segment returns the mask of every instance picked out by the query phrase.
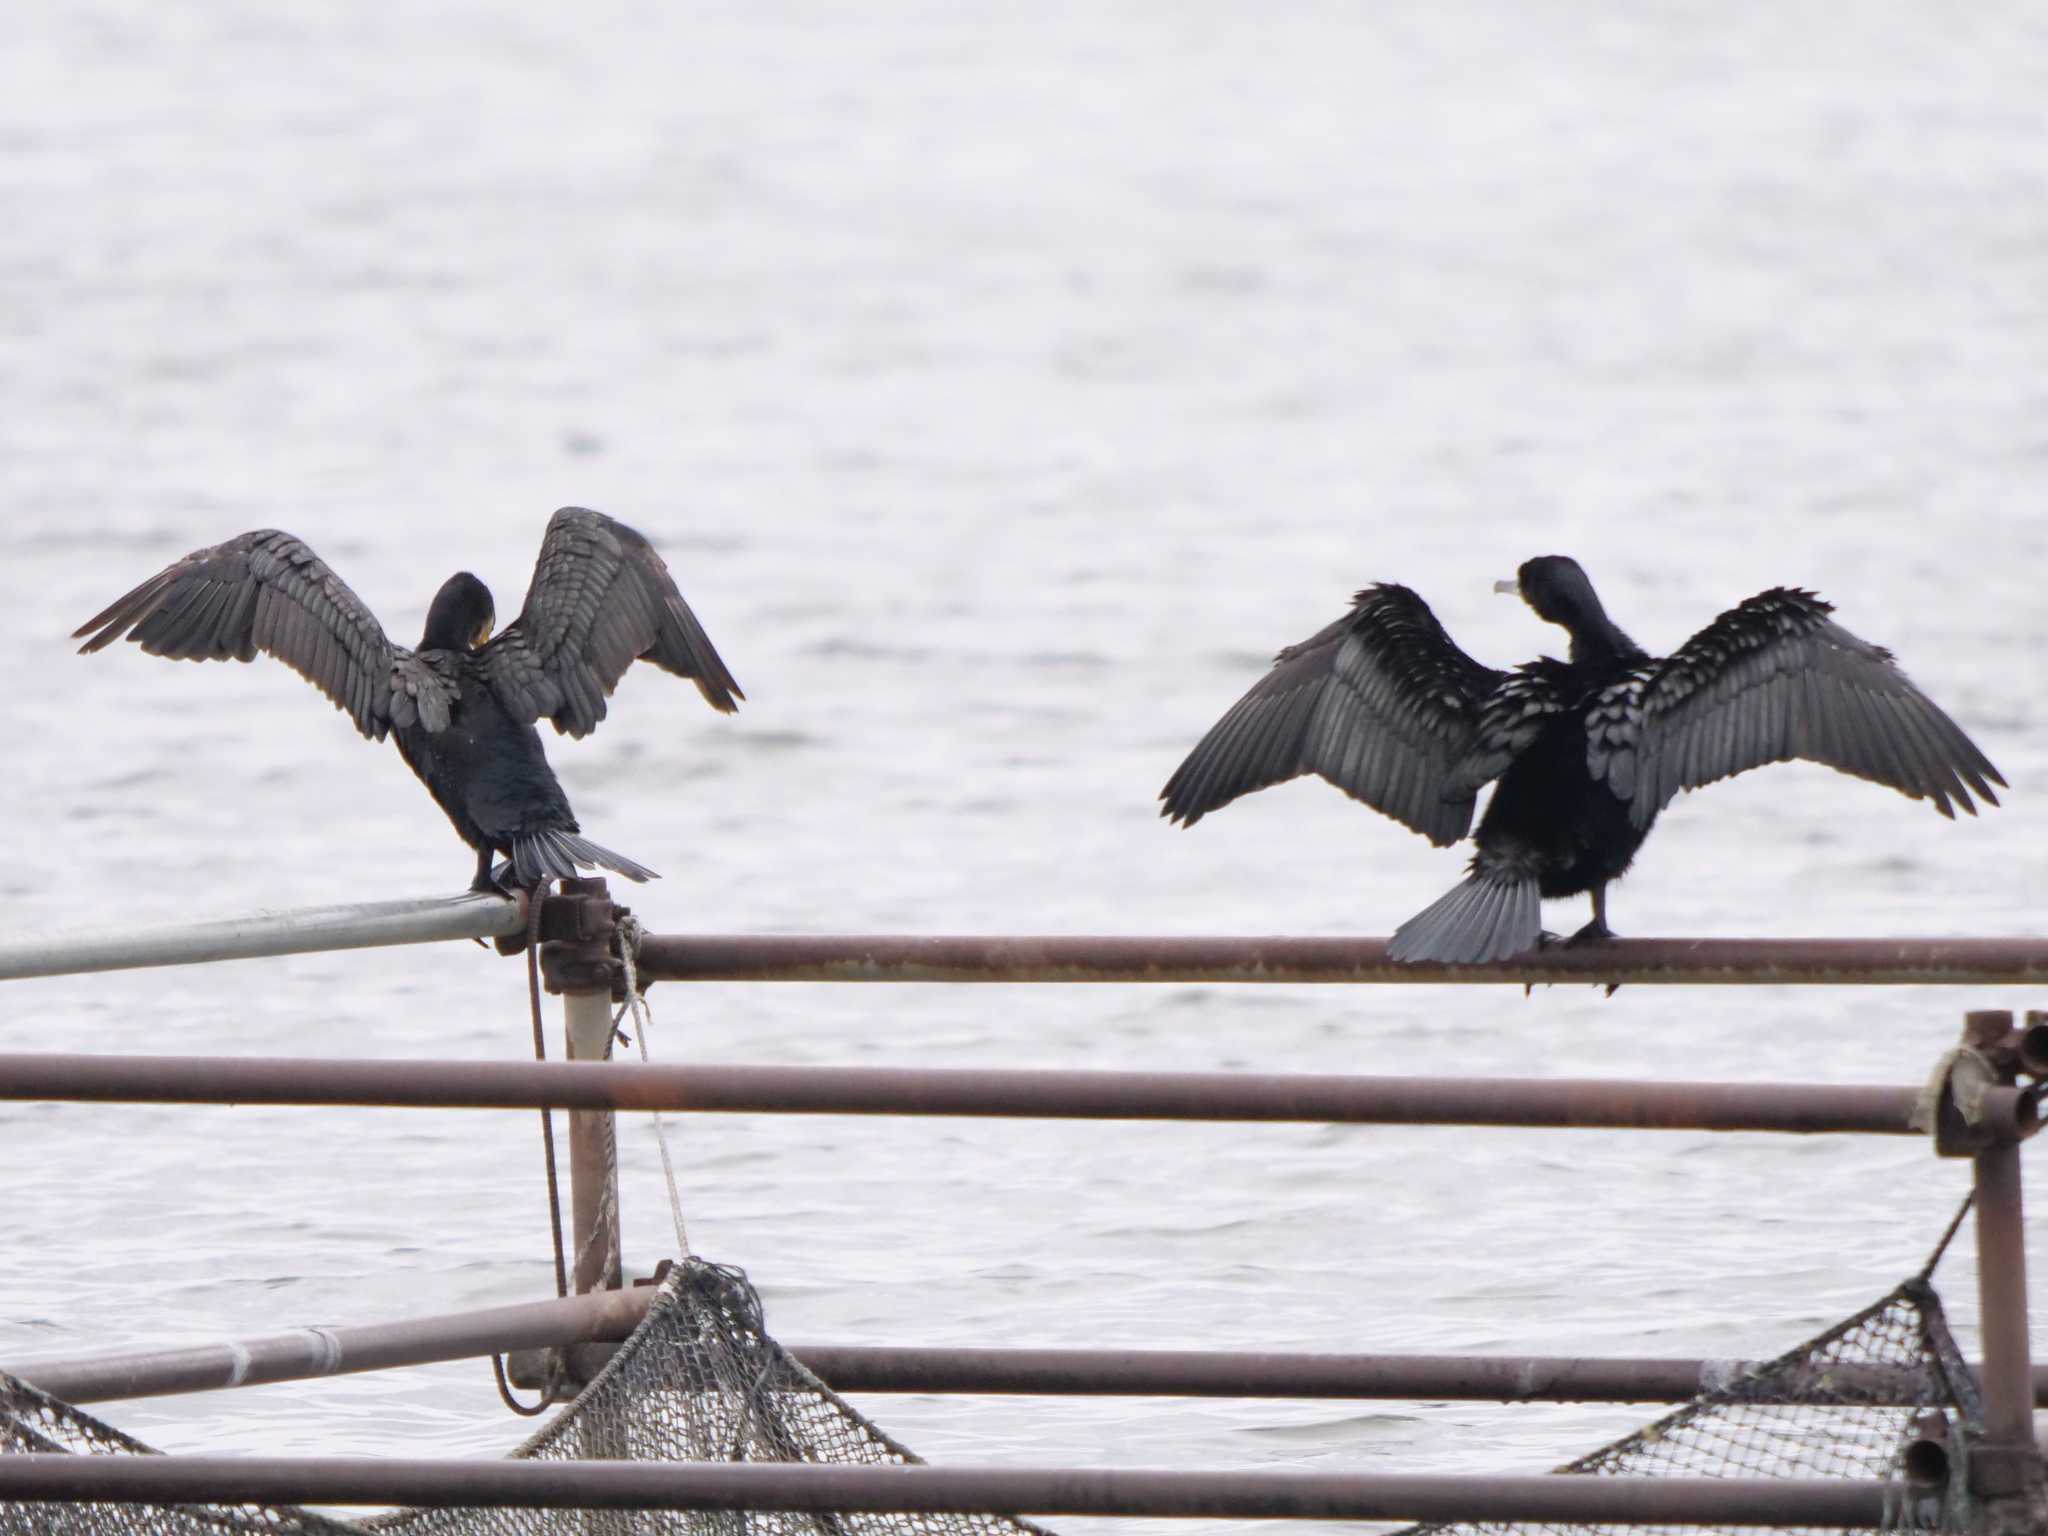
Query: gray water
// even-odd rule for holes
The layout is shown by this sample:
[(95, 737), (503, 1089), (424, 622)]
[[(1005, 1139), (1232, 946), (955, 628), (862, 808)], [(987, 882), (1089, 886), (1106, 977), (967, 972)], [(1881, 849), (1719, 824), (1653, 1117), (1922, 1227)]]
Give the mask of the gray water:
[[(68, 630), (163, 562), (248, 527), (280, 524), (308, 538), (407, 642), (442, 576), (467, 564), (515, 608), (547, 512), (570, 501), (605, 508), (653, 536), (750, 697), (729, 721), (659, 673), (630, 675), (602, 733), (550, 750), (588, 831), (665, 873), (632, 902), (657, 931), (1385, 932), (1455, 879), (1459, 861), (1312, 782), (1257, 795), (1185, 834), (1155, 819), (1156, 787), (1279, 646), (1310, 634), (1371, 579), (1413, 584), (1476, 656), (1512, 663), (1559, 638), (1489, 586), (1530, 553), (1576, 553), (1635, 637), (1660, 650), (1764, 585), (1814, 585), (1959, 718), (2013, 781), (2009, 808), (1962, 822), (1812, 767), (1770, 769), (1675, 806), (1613, 904), (1627, 934), (1968, 935), (2038, 932), (2048, 836), (2042, 575), (2048, 561), (2048, 24), (2035, 6), (1805, 5), (1309, 4), (462, 6), (31, 4), (0, 51), (0, 612), (10, 706), (7, 911), (17, 927), (92, 927), (459, 889), (470, 860), (391, 750), (368, 746), (289, 671), (71, 655)], [(1861, 1306), (1921, 1262), (1966, 1178), (1904, 1142), (1430, 1130), (1081, 1126), (696, 1118), (677, 1132), (691, 1240), (757, 1280), (788, 1340), (1759, 1355)], [(5, 1105), (10, 1195), (0, 1213), (0, 1359), (523, 1301), (551, 1288), (530, 1115)], [(656, 992), (659, 1060), (1919, 1081), (1970, 1007), (2041, 1005), (2017, 990), (1575, 990), (703, 987)], [(4, 1049), (498, 1059), (526, 1054), (522, 972), (471, 945), (11, 986)], [(886, 1399), (881, 1422), (946, 1461), (1509, 1470), (1542, 1469), (1647, 1416), (1627, 1408)], [(522, 1434), (473, 1364), (112, 1408), (119, 1424), (172, 1450), (495, 1454)], [(649, 1128), (626, 1142), (628, 1257), (644, 1269), (674, 1248)], [(1942, 1271), (1959, 1314), (1974, 1312), (1967, 1252)]]

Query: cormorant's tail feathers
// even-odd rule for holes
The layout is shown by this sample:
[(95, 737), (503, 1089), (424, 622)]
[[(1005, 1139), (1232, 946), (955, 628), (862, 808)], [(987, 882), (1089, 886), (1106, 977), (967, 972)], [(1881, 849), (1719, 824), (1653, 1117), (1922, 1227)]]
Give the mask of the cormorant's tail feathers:
[(576, 878), (580, 868), (601, 867), (640, 883), (660, 877), (654, 871), (574, 833), (555, 829), (546, 829), (515, 838), (512, 851), (512, 866), (517, 885), (532, 888), (547, 880)]
[(1536, 879), (1497, 872), (1476, 872), (1395, 930), (1388, 947), (1389, 958), (1397, 963), (1427, 962), (1469, 964), (1505, 959), (1535, 949), (1541, 941), (1540, 895)]

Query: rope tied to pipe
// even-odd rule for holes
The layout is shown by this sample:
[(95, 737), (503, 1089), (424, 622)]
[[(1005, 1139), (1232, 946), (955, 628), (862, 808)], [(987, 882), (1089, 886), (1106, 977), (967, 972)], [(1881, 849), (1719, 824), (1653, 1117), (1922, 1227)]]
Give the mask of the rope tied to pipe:
[[(634, 1020), (633, 1034), (643, 1062), (651, 1064), (648, 1037), (653, 1012), (638, 978), (637, 956), (646, 934), (643, 925), (630, 913), (621, 913), (616, 922), (618, 951), (623, 973), (625, 1000), (612, 1019), (615, 1031), (629, 1010)], [(686, 1258), (694, 1255), (686, 1230), (664, 1117), (659, 1110), (651, 1112), (667, 1189), (679, 1257)]]
[[(528, 914), (525, 945), (530, 1013), (536, 1061), (546, 1061), (539, 969), (539, 940), (547, 881), (527, 892)], [(558, 1298), (568, 1295), (568, 1271), (561, 1220), (559, 1185), (551, 1109), (544, 1107), (540, 1111), (553, 1258)], [(549, 1380), (538, 1401), (532, 1405), (522, 1404), (514, 1397), (502, 1354), (493, 1354), (491, 1360), (498, 1393), (505, 1406), (522, 1417), (537, 1417), (549, 1408), (562, 1375), (559, 1353), (549, 1353)]]

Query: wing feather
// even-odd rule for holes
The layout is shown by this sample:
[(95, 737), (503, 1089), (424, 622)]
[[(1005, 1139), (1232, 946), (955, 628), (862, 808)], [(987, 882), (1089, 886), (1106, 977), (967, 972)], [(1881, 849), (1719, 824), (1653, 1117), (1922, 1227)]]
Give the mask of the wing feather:
[(1599, 696), (1589, 730), (1589, 770), (1630, 804), (1635, 824), (1646, 825), (1675, 795), (1762, 765), (1795, 759), (1815, 761), (1929, 801), (1944, 815), (1976, 810), (1973, 796), (1995, 806), (2003, 777), (1964, 732), (1905, 676), (1888, 651), (1860, 639), (1831, 620), (1832, 607), (1808, 591), (1774, 587), (1723, 613), (1666, 659), (1649, 662)]
[(253, 660), (259, 652), (276, 657), (306, 678), (344, 712), (366, 737), (381, 740), (393, 726), (423, 720), (431, 730), (446, 724), (453, 689), (406, 648), (393, 645), (357, 595), (300, 539), (279, 530), (263, 528), (194, 552), (169, 566), (109, 605), (74, 632), (82, 654), (98, 651), (123, 638), (133, 639), (149, 654), (188, 660)]
[(1442, 845), (1455, 841), (1469, 829), (1475, 791), (1455, 795), (1445, 788), (1450, 769), (1468, 750), (1483, 701), (1504, 677), (1460, 651), (1419, 597), (1405, 587), (1385, 583), (1357, 594), (1352, 611), (1305, 642), (1282, 651), (1270, 671), (1207, 732), (1161, 791), (1162, 814), (1188, 825), (1242, 795), (1311, 772)]
[(1518, 666), (1485, 698), (1471, 744), (1453, 768), (1447, 791), (1471, 795), (1504, 772), (1539, 736), (1549, 720), (1565, 711), (1578, 693), (1567, 681), (1563, 665), (1546, 658)]
[(494, 689), (509, 711), (531, 722), (548, 717), (559, 730), (580, 737), (592, 731), (607, 713), (606, 700), (632, 662), (643, 659), (693, 682), (712, 707), (730, 713), (744, 696), (677, 587), (661, 557), (640, 533), (596, 511), (564, 507), (551, 518), (521, 612), (481, 653)]

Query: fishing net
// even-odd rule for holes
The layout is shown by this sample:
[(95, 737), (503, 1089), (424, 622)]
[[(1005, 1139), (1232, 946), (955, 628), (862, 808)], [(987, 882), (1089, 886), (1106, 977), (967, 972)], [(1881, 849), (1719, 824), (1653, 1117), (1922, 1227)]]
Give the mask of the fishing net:
[[(1729, 1379), (1654, 1423), (1559, 1470), (1592, 1475), (1883, 1480), (1897, 1491), (1884, 1530), (1964, 1529), (1964, 1471), (1982, 1419), (1975, 1382), (1946, 1324), (1938, 1298), (1921, 1275), (1862, 1312), (1766, 1364), (1729, 1370)], [(920, 1459), (844, 1403), (765, 1332), (757, 1295), (741, 1272), (692, 1258), (672, 1267), (641, 1326), (583, 1392), (513, 1454), (520, 1457), (719, 1462), (912, 1463)], [(224, 1532), (295, 1536), (651, 1536), (1045, 1536), (1032, 1524), (995, 1516), (684, 1512), (613, 1512), (470, 1509), (403, 1511), (355, 1524), (285, 1507), (124, 1506), (0, 1503), (0, 1536), (211, 1536)], [(0, 1372), (0, 1452), (66, 1451), (87, 1454), (149, 1454), (149, 1447)], [(1635, 1527), (1540, 1524), (1411, 1526), (1399, 1536), (1481, 1533), (1697, 1532), (1698, 1526)], [(1909, 1445), (1922, 1473), (1930, 1445), (1952, 1470), (1944, 1481), (1909, 1475)]]
[[(854, 1465), (917, 1463), (920, 1459), (846, 1404), (765, 1332), (757, 1293), (740, 1271), (691, 1258), (672, 1266), (641, 1325), (585, 1390), (512, 1454), (521, 1458), (725, 1462), (803, 1462)], [(592, 1513), (572, 1510), (470, 1509), (404, 1511), (353, 1524), (286, 1507), (125, 1506), (0, 1503), (0, 1536), (214, 1536), (225, 1532), (286, 1536), (569, 1536), (995, 1536), (1046, 1536), (1033, 1524), (998, 1516), (687, 1512)], [(151, 1449), (77, 1409), (0, 1372), (0, 1453), (67, 1451), (88, 1454), (149, 1454)]]
[[(1963, 1465), (1982, 1420), (1977, 1384), (1948, 1328), (1938, 1296), (1924, 1277), (1914, 1277), (1875, 1304), (1771, 1361), (1731, 1372), (1732, 1378), (1655, 1422), (1556, 1470), (1565, 1473), (1640, 1477), (1839, 1478), (1886, 1481), (1897, 1493), (1883, 1530), (1963, 1530)], [(1408, 1527), (1395, 1536), (1551, 1536), (1650, 1536), (1651, 1532), (1698, 1536), (1701, 1527), (1532, 1523), (1431, 1523)], [(1938, 1479), (1925, 1475), (1929, 1457), (1937, 1466), (1946, 1458), (1950, 1475)], [(1918, 1446), (1910, 1468), (1907, 1449)]]

